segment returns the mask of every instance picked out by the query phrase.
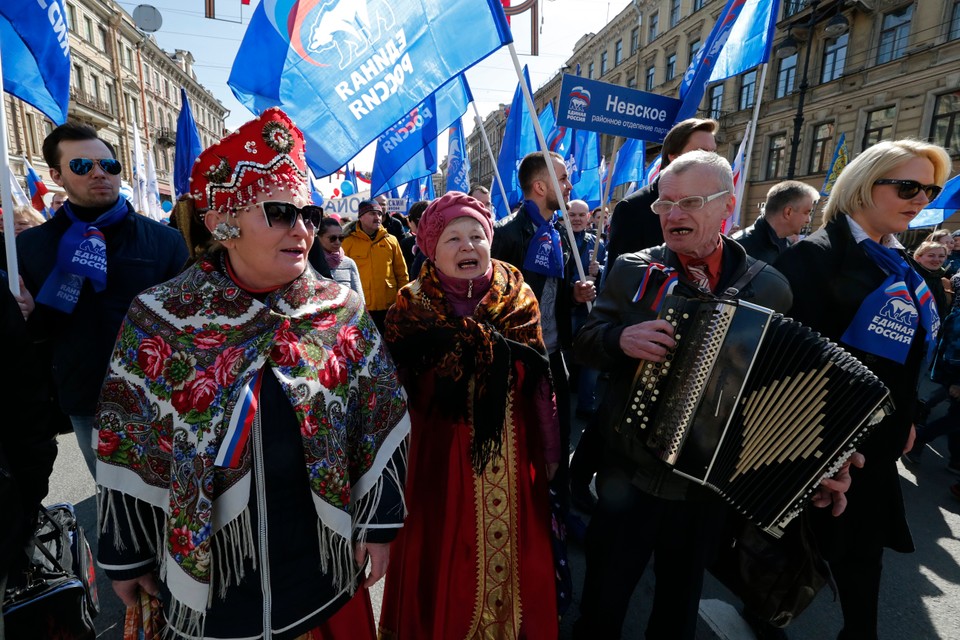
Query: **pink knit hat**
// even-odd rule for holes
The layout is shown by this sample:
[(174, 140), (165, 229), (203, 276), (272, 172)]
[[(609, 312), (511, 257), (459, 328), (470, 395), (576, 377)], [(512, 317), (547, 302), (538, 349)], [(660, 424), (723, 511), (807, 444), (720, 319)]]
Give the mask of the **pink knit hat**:
[(477, 200), (461, 192), (452, 191), (433, 201), (425, 210), (417, 226), (416, 238), (418, 247), (432, 262), (435, 258), (436, 248), (441, 234), (448, 224), (459, 217), (471, 217), (480, 223), (486, 235), (488, 242), (492, 242), (493, 232), (492, 224), (488, 213), (484, 205)]

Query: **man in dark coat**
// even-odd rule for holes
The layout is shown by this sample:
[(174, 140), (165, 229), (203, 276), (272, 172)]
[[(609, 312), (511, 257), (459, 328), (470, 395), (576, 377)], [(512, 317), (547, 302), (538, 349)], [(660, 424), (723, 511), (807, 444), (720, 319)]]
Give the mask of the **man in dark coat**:
[(69, 416), (91, 475), (95, 470), (94, 414), (100, 390), (123, 317), (133, 298), (145, 289), (176, 276), (187, 259), (187, 247), (179, 231), (140, 215), (119, 194), (122, 168), (111, 145), (98, 137), (96, 131), (88, 126), (69, 123), (55, 128), (43, 142), (43, 153), (53, 180), (67, 192), (68, 200), (51, 219), (39, 226), (24, 231), (16, 238), (22, 278), (37, 304), (29, 319), (30, 332), (36, 339), (46, 341), (52, 355), (53, 379), (63, 412)]
[(819, 194), (815, 188), (800, 181), (787, 180), (776, 184), (768, 190), (763, 213), (753, 225), (733, 236), (751, 257), (771, 264), (790, 244), (789, 237), (798, 235), (804, 227), (810, 223), (812, 213), (819, 199)]
[[(658, 179), (617, 203), (610, 221), (609, 238), (607, 244), (607, 266), (611, 269), (618, 256), (623, 254), (661, 245), (664, 239), (658, 217), (651, 212), (650, 205), (659, 197)], [(675, 125), (665, 136), (661, 151), (661, 173), (674, 160), (681, 155), (693, 150), (716, 151), (715, 133), (720, 125), (715, 119), (690, 118)]]
[[(518, 176), (525, 200), (516, 212), (496, 223), (490, 257), (512, 264), (520, 270), (526, 283), (531, 287), (540, 305), (541, 325), (555, 387), (561, 434), (561, 466), (556, 479), (562, 488), (566, 486), (571, 423), (567, 368), (560, 348), (571, 344), (572, 306), (596, 299), (596, 290), (593, 283), (576, 281), (569, 286), (565, 277), (573, 262), (569, 240), (562, 224), (558, 222), (555, 213), (560, 207), (558, 196), (552, 185), (544, 153), (534, 152), (524, 157), (520, 164)], [(572, 189), (563, 159), (558, 153), (550, 152), (549, 156), (558, 177), (562, 192), (561, 196), (565, 201)]]
[[(695, 298), (701, 292), (719, 294), (730, 290), (735, 297), (781, 311), (790, 307), (792, 298), (787, 280), (769, 264), (752, 271), (755, 262), (737, 243), (720, 234), (721, 223), (735, 211), (731, 165), (717, 154), (695, 150), (672, 163), (659, 179), (660, 200), (654, 205), (667, 243), (663, 246), (621, 256), (610, 272), (593, 312), (575, 342), (575, 355), (581, 362), (610, 372), (609, 389), (599, 409), (598, 424), (607, 444), (597, 480), (599, 502), (588, 529), (586, 541), (586, 574), (580, 610), (574, 638), (619, 638), (631, 595), (652, 554), (656, 554), (655, 601), (646, 632), (647, 639), (692, 639), (695, 634), (704, 569), (715, 550), (727, 509), (717, 496), (700, 485), (672, 472), (669, 466), (642, 447), (627, 455), (617, 434), (632, 428), (621, 424), (640, 360), (662, 362), (675, 344), (672, 324), (656, 317), (667, 292)], [(823, 497), (828, 501), (841, 498), (831, 493)]]

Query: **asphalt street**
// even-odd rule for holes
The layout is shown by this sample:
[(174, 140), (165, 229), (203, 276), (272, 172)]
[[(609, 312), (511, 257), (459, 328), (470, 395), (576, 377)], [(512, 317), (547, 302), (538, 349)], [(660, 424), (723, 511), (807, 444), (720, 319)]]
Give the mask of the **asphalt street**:
[[(887, 639), (922, 640), (937, 639), (960, 640), (960, 502), (950, 496), (948, 489), (951, 483), (960, 479), (946, 472), (945, 445), (939, 442), (925, 454), (922, 466), (901, 468), (901, 479), (917, 552), (905, 555), (889, 552), (885, 555), (880, 614), (880, 638)], [(96, 548), (96, 512), (93, 482), (87, 471), (72, 433), (60, 437), (60, 450), (46, 503), (70, 502), (75, 504), (81, 523), (86, 528), (92, 547)], [(753, 640), (753, 634), (745, 627), (733, 608), (737, 600), (708, 575), (701, 604), (698, 640), (718, 639)], [(834, 602), (828, 589), (824, 589), (806, 612), (786, 629), (790, 640), (823, 640), (836, 637), (841, 625), (839, 604)], [(102, 572), (97, 575), (102, 612), (96, 620), (99, 639), (122, 639), (123, 609)], [(623, 636), (628, 639), (642, 639), (653, 591), (652, 571), (648, 569), (635, 594)], [(572, 541), (569, 553), (577, 597), (583, 579), (584, 561), (582, 548)], [(576, 615), (577, 601), (563, 620), (560, 638), (571, 638), (570, 627)], [(375, 608), (379, 608), (380, 593), (377, 587), (372, 594)]]

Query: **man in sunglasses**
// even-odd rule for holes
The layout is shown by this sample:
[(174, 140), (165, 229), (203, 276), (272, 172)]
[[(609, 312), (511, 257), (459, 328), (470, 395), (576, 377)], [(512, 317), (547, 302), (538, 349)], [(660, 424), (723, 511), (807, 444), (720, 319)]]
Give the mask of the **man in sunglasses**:
[(35, 338), (44, 341), (49, 356), (53, 382), (63, 412), (69, 416), (89, 470), (93, 475), (96, 461), (94, 415), (99, 392), (124, 314), (136, 294), (178, 274), (188, 255), (182, 236), (176, 230), (137, 214), (130, 203), (119, 196), (122, 167), (111, 144), (99, 138), (94, 128), (69, 122), (54, 129), (43, 142), (43, 152), (52, 180), (66, 192), (67, 200), (48, 222), (19, 234), (16, 242), (23, 281), (37, 302), (28, 325)]

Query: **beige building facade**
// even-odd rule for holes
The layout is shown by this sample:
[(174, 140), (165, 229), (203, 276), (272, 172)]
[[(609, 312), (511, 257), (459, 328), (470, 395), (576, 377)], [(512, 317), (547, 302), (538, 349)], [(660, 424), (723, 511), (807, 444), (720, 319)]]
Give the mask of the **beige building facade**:
[[(759, 99), (760, 107), (741, 211), (742, 226), (750, 224), (760, 214), (767, 189), (789, 175), (792, 154), (794, 177), (821, 189), (839, 137), (843, 134), (851, 158), (876, 141), (909, 137), (937, 142), (950, 150), (955, 170), (960, 169), (960, 0), (933, 2), (890, 0), (783, 0), (778, 14), (773, 54), (764, 74), (761, 67), (707, 87), (699, 114), (719, 119), (718, 152), (732, 161)], [(538, 110), (549, 101), (557, 102), (562, 73), (574, 73), (578, 63), (583, 76), (669, 96), (677, 96), (681, 78), (694, 55), (705, 42), (726, 0), (637, 0), (626, 7), (597, 34), (587, 34), (575, 44), (571, 57), (557, 75), (535, 91)], [(472, 165), (472, 178), (487, 184), (492, 180), (492, 166)], [(607, 160), (623, 140), (604, 135), (600, 146)], [(791, 153), (801, 94), (804, 98), (796, 152)], [(648, 144), (648, 163), (659, 153), (659, 145)], [(480, 144), (475, 131), (467, 144), (472, 149)], [(500, 138), (490, 136), (497, 153)], [(496, 111), (486, 120), (502, 118)]]
[[(208, 146), (223, 137), (226, 108), (196, 80), (191, 52), (181, 50), (171, 53), (162, 50), (153, 38), (137, 29), (130, 15), (114, 0), (67, 0), (66, 5), (72, 68), (68, 120), (93, 126), (102, 138), (113, 144), (124, 167), (122, 178), (129, 183), (132, 179), (132, 158), (134, 122), (139, 130), (141, 149), (152, 154), (162, 200), (173, 200), (172, 188), (177, 118), (180, 110), (180, 87), (185, 87), (203, 147)], [(59, 189), (49, 177), (41, 149), (43, 140), (55, 125), (37, 110), (8, 94), (3, 95), (8, 125), (8, 149), (12, 171), (22, 184), (26, 170), (22, 158), (26, 158), (53, 192)]]

